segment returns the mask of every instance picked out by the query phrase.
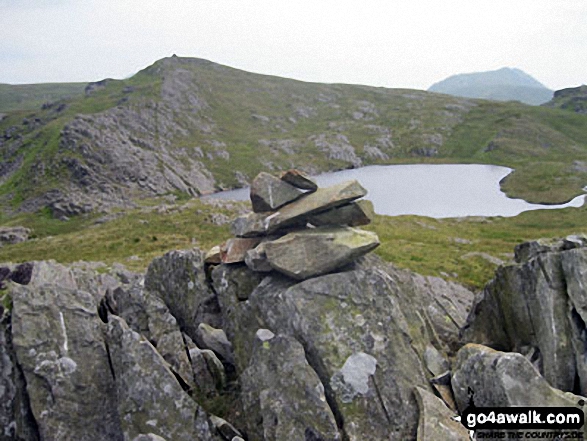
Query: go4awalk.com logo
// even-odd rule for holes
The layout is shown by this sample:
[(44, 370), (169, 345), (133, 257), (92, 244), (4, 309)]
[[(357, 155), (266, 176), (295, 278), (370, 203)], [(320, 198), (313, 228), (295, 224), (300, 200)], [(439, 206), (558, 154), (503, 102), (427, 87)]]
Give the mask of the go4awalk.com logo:
[(585, 416), (582, 408), (585, 404), (585, 400), (581, 400), (577, 403), (577, 407), (476, 407), (473, 398), (473, 391), (469, 389), (469, 407), (457, 418), (469, 431), (471, 440), (486, 439), (549, 439), (553, 440), (574, 439), (584, 439), (583, 427), (585, 422)]

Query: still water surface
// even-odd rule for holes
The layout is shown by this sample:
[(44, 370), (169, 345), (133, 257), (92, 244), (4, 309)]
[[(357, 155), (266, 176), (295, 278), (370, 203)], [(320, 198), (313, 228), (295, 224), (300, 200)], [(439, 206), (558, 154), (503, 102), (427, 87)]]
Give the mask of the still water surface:
[[(368, 191), (367, 199), (372, 200), (376, 213), (389, 216), (411, 214), (439, 218), (469, 216), (514, 216), (524, 211), (540, 209), (556, 209), (568, 207), (581, 207), (586, 196), (578, 196), (568, 203), (561, 205), (547, 205), (531, 204), (521, 199), (510, 199), (500, 190), (499, 182), (513, 170), (505, 167), (489, 165), (443, 165), (415, 164), (408, 165), (372, 166), (324, 174), (314, 178), (321, 187), (328, 186), (348, 180), (357, 179)], [(242, 200), (249, 200), (249, 188), (218, 193), (206, 197)]]

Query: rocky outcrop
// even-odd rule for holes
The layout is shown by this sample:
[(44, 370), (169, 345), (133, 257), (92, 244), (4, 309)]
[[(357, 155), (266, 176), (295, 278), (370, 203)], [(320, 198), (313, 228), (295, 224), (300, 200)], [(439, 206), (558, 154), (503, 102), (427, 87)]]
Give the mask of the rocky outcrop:
[(326, 401), (324, 387), (316, 373), (308, 363), (302, 345), (292, 337), (281, 335), (277, 336), (267, 329), (258, 329), (253, 343), (251, 363), (241, 376), (243, 409), (247, 416), (248, 428), (247, 432), (250, 439), (269, 440), (297, 440), (310, 439), (333, 441), (341, 439), (334, 416)]
[(580, 236), (572, 236), (559, 241), (536, 241), (523, 244), (516, 248), (516, 263), (499, 267), (493, 280), (489, 283), (477, 301), (463, 334), (464, 341), (481, 343), (496, 349), (521, 353), (529, 358), (552, 386), (565, 391), (575, 391), (583, 395), (587, 394), (587, 373), (585, 344), (586, 318), (584, 297), (587, 280), (587, 238)]
[[(577, 235), (560, 241), (522, 244), (516, 251), (517, 263), (502, 267), (473, 305), (474, 294), (459, 285), (399, 269), (368, 253), (335, 270), (300, 280), (277, 271), (255, 272), (243, 262), (207, 264), (200, 250), (173, 251), (153, 261), (144, 277), (118, 266), (109, 269), (96, 264), (75, 264), (67, 267), (50, 261), (6, 266), (0, 313), (0, 440), (232, 440), (309, 440), (338, 441), (467, 439), (468, 435), (453, 418), (473, 401), (478, 406), (576, 406), (583, 402), (585, 314), (586, 238)], [(562, 366), (572, 370), (575, 380), (570, 381)], [(479, 341), (463, 345), (459, 332), (465, 338)], [(263, 237), (266, 246), (281, 239)], [(564, 378), (551, 379), (555, 371)], [(321, 231), (321, 226), (304, 232)]]
[(18, 226), (16, 227), (0, 227), (0, 246), (14, 244), (23, 242), (28, 240), (31, 230), (23, 227)]

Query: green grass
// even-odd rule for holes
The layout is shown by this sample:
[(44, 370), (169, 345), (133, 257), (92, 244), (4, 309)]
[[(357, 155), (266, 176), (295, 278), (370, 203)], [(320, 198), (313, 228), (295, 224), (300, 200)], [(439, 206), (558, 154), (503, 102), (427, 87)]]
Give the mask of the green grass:
[[(364, 228), (378, 233), (382, 245), (375, 252), (384, 259), (398, 266), (426, 275), (438, 276), (461, 283), (473, 289), (480, 289), (490, 280), (497, 265), (495, 259), (507, 262), (512, 258), (514, 247), (520, 243), (544, 237), (561, 237), (576, 233), (587, 234), (587, 207), (556, 210), (540, 210), (526, 212), (514, 217), (436, 219), (416, 216), (376, 216), (374, 223)], [(161, 202), (153, 200), (142, 208), (123, 213), (119, 218), (100, 224), (95, 223), (96, 217), (77, 217), (65, 222), (52, 219), (47, 213), (29, 214), (10, 219), (5, 225), (23, 225), (34, 230), (34, 238), (27, 242), (0, 248), (0, 261), (18, 262), (51, 259), (66, 263), (83, 260), (109, 263), (119, 262), (134, 270), (143, 271), (153, 258), (173, 249), (184, 249), (198, 246), (205, 251), (231, 237), (228, 225), (217, 226), (211, 221), (213, 213), (221, 213), (230, 217), (237, 217), (235, 209), (245, 203), (235, 203), (233, 208), (216, 208), (197, 200), (179, 204), (165, 212), (160, 212), (152, 205)]]
[(0, 84), (0, 113), (25, 110), (26, 111), (36, 110), (40, 109), (43, 104), (62, 100), (66, 98), (71, 98), (82, 95), (85, 87), (88, 83), (47, 83), (43, 84), (30, 84), (18, 85)]

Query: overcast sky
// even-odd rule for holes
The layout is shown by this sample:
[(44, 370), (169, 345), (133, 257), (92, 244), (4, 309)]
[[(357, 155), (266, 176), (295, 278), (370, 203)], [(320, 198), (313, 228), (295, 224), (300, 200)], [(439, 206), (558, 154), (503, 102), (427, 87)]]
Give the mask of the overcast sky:
[(453, 74), (497, 69), (503, 67), (519, 67), (553, 90), (587, 83), (587, 0), (223, 0), (0, 0), (0, 83), (19, 83), (93, 81), (105, 78), (124, 78), (162, 58), (173, 54), (203, 58), (240, 69), (310, 81), (354, 83), (378, 86), (426, 89), (432, 84)]

